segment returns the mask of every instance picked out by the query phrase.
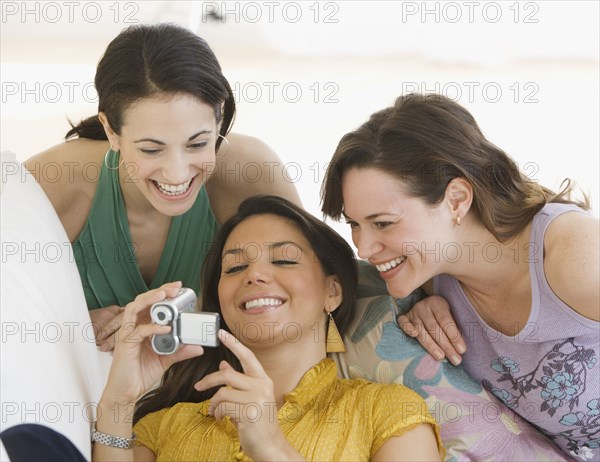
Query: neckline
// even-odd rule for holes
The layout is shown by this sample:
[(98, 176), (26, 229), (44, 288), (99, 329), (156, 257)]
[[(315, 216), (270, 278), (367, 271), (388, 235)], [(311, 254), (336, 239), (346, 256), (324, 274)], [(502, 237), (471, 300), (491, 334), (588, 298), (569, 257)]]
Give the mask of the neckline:
[[(461, 298), (463, 303), (465, 303), (483, 327), (491, 332), (495, 338), (498, 337), (509, 340), (518, 340), (527, 326), (536, 321), (538, 313), (539, 299), (539, 292), (537, 287), (534, 283), (535, 274), (531, 274), (531, 267), (530, 272), (532, 298), (529, 315), (526, 321), (519, 331), (512, 335), (507, 335), (493, 327), (483, 319), (479, 313), (473, 305), (460, 284), (458, 280), (452, 277), (451, 282), (454, 288)], [(486, 337), (490, 337), (489, 333)]]
[(538, 277), (536, 265), (539, 259), (543, 272), (543, 259), (544, 255), (543, 242), (543, 234), (542, 237), (542, 245), (538, 256), (535, 255), (536, 246), (535, 241), (537, 230), (538, 215), (536, 214), (533, 218), (527, 244), (527, 257), (528, 261), (529, 275), (531, 290), (531, 303), (528, 318), (520, 330), (513, 335), (507, 335), (491, 326), (483, 319), (466, 294), (457, 278), (452, 276), (449, 278), (454, 289), (462, 300), (472, 312), (482, 326), (490, 331), (497, 337), (507, 340), (518, 340), (527, 326), (537, 321), (539, 312), (540, 300), (540, 289), (538, 283)]
[(289, 405), (298, 405), (302, 407), (311, 402), (321, 393), (321, 391), (337, 377), (337, 367), (334, 361), (330, 357), (325, 357), (307, 371), (302, 377), (294, 389), (284, 395), (285, 402), (280, 411), (285, 407)]
[[(148, 290), (157, 287), (157, 281), (162, 272), (161, 270), (165, 265), (165, 250), (172, 239), (180, 220), (180, 216), (172, 217), (164, 247), (160, 256), (158, 265), (150, 283), (151, 284), (147, 284), (140, 270), (136, 255), (134, 249), (135, 244), (133, 241), (122, 191), (120, 183), (119, 169), (109, 169), (105, 162), (102, 169), (108, 172), (116, 199), (116, 210), (118, 218), (118, 224), (126, 239), (127, 246), (132, 258), (127, 258), (127, 263), (131, 268), (135, 268), (135, 273), (139, 283)], [(108, 156), (113, 157), (120, 154), (110, 149)], [(118, 156), (116, 160), (118, 162)]]

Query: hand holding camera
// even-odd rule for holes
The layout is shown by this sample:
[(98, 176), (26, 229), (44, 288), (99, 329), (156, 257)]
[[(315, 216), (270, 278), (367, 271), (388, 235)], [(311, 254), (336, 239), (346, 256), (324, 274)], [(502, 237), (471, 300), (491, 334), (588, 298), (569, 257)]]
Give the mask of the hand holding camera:
[(154, 324), (171, 326), (171, 330), (168, 334), (152, 336), (151, 342), (153, 350), (160, 355), (169, 355), (175, 353), (181, 344), (188, 344), (215, 347), (220, 344), (217, 335), (220, 325), (220, 318), (218, 313), (202, 312), (195, 311), (197, 298), (195, 292), (188, 288), (181, 288), (175, 297), (166, 299), (151, 306), (150, 315)]

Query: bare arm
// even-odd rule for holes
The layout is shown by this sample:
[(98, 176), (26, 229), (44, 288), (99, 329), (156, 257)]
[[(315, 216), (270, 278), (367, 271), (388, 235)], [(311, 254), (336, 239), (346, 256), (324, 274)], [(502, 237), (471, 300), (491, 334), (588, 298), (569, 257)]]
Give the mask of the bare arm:
[(227, 136), (228, 144), (223, 142), (217, 155), (217, 163), (215, 171), (205, 186), (210, 198), (212, 209), (219, 223), (222, 223), (235, 213), (240, 203), (246, 198), (260, 194), (271, 194), (280, 196), (290, 200), (295, 203), (302, 205), (294, 183), (285, 180), (283, 163), (272, 149), (260, 140), (249, 136), (231, 133)]
[(440, 455), (437, 448), (437, 444), (434, 432), (432, 428), (429, 424), (422, 424), (400, 436), (394, 437), (385, 442), (372, 459), (374, 462), (393, 461), (399, 462), (408, 461), (424, 461), (431, 462), (440, 460)]
[(151, 450), (144, 446), (139, 445), (134, 448), (134, 462), (152, 462), (156, 461), (156, 456)]
[(25, 167), (36, 179), (46, 194), (57, 213), (70, 241), (73, 242), (81, 232), (89, 214), (95, 192), (101, 164), (108, 147), (108, 142), (83, 139), (76, 139), (59, 144), (25, 160)]
[[(104, 157), (109, 146), (107, 141), (100, 141), (85, 139), (74, 139), (55, 146), (27, 159), (24, 163), (27, 170), (31, 173), (42, 188), (55, 210), (67, 234), (69, 242), (73, 243), (82, 231), (90, 211), (96, 189), (97, 182)], [(114, 346), (114, 339), (112, 335), (119, 327), (122, 316), (120, 307), (114, 306), (89, 311), (98, 343), (104, 351), (112, 350)]]
[(600, 278), (599, 260), (600, 250), (600, 228), (598, 218), (575, 212), (563, 214), (551, 223), (546, 233), (544, 241), (545, 250), (544, 263), (544, 270), (548, 283), (555, 294), (566, 304), (581, 315), (591, 320), (600, 321), (600, 288), (598, 282)]
[[(137, 296), (124, 310), (124, 325), (129, 327), (122, 330), (116, 345), (107, 382), (98, 405), (97, 412), (96, 429), (105, 434), (130, 439), (132, 434), (131, 412), (137, 399), (150, 389), (173, 363), (203, 354), (203, 347), (190, 345), (185, 346), (172, 355), (157, 355), (152, 349), (149, 342), (151, 335), (164, 334), (170, 331), (170, 326), (159, 326), (155, 324), (145, 324), (149, 309), (152, 304), (165, 298), (175, 296), (181, 287), (181, 283), (170, 283)], [(154, 456), (148, 448), (135, 447), (131, 449), (118, 448), (95, 442), (92, 449), (92, 461), (112, 461), (155, 460)]]

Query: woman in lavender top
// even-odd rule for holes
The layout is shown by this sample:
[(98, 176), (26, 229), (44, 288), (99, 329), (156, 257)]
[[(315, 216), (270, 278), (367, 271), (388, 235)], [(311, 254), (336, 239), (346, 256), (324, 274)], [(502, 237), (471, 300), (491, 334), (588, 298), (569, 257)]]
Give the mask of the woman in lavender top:
[(462, 363), (469, 373), (509, 407), (542, 430), (566, 455), (581, 460), (600, 459), (600, 372), (599, 221), (586, 212), (589, 203), (570, 200), (572, 185), (568, 180), (559, 192), (551, 191), (521, 173), (515, 161), (485, 138), (470, 112), (443, 96), (414, 94), (398, 98), (393, 106), (373, 114), (365, 124), (342, 138), (330, 163), (323, 189), (323, 213), (337, 219), (343, 216), (352, 228), (352, 236), (360, 257), (375, 265), (393, 297), (404, 297), (420, 286), (431, 296), (397, 321), (405, 332), (417, 338), (436, 359), (447, 357), (455, 364)]

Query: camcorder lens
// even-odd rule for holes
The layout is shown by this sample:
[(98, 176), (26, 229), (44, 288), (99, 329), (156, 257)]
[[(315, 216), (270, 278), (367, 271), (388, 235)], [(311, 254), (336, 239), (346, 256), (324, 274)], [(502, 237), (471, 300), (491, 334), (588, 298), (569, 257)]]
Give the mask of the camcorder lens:
[(167, 334), (165, 335), (158, 335), (153, 337), (152, 341), (153, 347), (155, 351), (161, 354), (169, 354), (174, 353), (176, 348), (176, 344), (174, 339), (171, 335)]
[(166, 325), (170, 323), (173, 319), (173, 315), (172, 311), (169, 307), (165, 306), (156, 306), (152, 311), (152, 315), (153, 321), (157, 324), (162, 325)]

